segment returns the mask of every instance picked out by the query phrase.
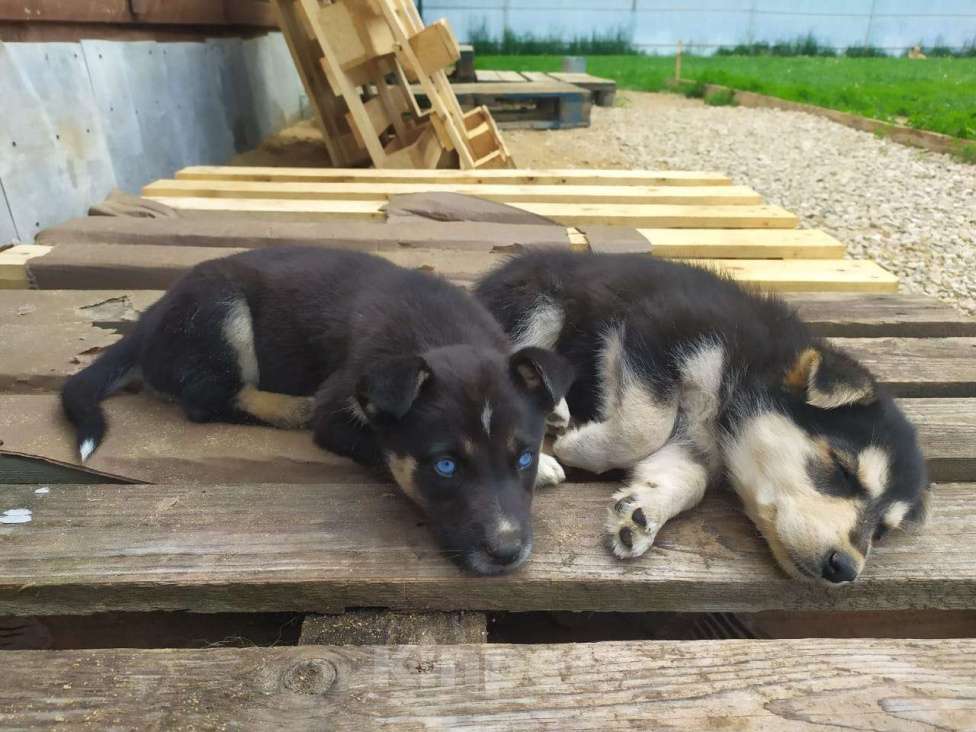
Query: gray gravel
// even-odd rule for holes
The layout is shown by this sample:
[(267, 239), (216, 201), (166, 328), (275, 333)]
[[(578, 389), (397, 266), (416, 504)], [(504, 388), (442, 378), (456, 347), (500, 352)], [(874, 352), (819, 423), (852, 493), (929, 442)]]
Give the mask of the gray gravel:
[(976, 166), (957, 162), (951, 157), (907, 147), (806, 114), (773, 110), (705, 106), (701, 102), (672, 95), (622, 93), (623, 107), (593, 109), (593, 123), (590, 129), (541, 133), (509, 131), (505, 135), (520, 167), (572, 167), (576, 166), (716, 170), (729, 174), (736, 183), (750, 185), (772, 203), (778, 204), (802, 216), (802, 226), (823, 228), (847, 244), (850, 258), (872, 258), (901, 277), (903, 290), (927, 293), (976, 314)]

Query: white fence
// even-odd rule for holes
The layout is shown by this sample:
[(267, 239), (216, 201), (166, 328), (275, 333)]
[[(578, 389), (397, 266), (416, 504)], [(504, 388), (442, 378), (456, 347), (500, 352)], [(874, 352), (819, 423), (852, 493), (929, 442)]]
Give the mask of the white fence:
[(423, 0), (423, 15), (427, 21), (446, 16), (461, 40), (483, 25), (496, 38), (506, 29), (538, 36), (557, 35), (565, 39), (623, 29), (640, 49), (650, 53), (672, 53), (679, 40), (701, 53), (743, 42), (793, 40), (810, 32), (820, 41), (840, 49), (853, 45), (874, 45), (895, 54), (917, 44), (961, 47), (976, 40), (976, 0)]

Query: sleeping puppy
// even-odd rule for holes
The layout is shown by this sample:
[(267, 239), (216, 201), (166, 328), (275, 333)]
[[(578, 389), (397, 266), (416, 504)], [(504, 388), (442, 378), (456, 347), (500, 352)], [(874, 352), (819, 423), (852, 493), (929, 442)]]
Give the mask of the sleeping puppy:
[(700, 502), (707, 486), (726, 474), (784, 570), (794, 577), (830, 583), (852, 582), (861, 572), (873, 542), (890, 530), (922, 521), (929, 484), (914, 429), (869, 372), (854, 359), (817, 338), (780, 299), (751, 293), (705, 270), (641, 255), (543, 254), (518, 256), (482, 280), (475, 293), (506, 328), (517, 347), (553, 348), (572, 362), (578, 376), (567, 397), (574, 424), (553, 445), (560, 462), (599, 473), (619, 467), (630, 471), (630, 482), (613, 496), (606, 525), (612, 550), (618, 557), (635, 557), (647, 552), (663, 523)]
[(107, 426), (98, 402), (138, 377), (151, 389), (178, 402), (192, 421), (258, 422), (285, 428), (312, 427), (319, 446), (367, 465), (385, 465), (404, 492), (426, 512), (442, 546), (463, 566), (488, 575), (518, 567), (529, 555), (532, 542), (530, 508), (534, 483), (558, 483), (564, 476), (556, 460), (539, 453), (546, 416), (562, 398), (573, 376), (568, 362), (550, 351), (530, 346), (512, 354), (509, 340), (488, 312), (466, 293), (436, 276), (400, 268), (384, 260), (361, 253), (296, 247), (258, 250), (204, 263), (187, 273), (142, 316), (133, 332), (111, 347), (93, 364), (68, 380), (62, 394), (64, 410), (76, 428), (81, 459), (88, 459), (103, 437)]

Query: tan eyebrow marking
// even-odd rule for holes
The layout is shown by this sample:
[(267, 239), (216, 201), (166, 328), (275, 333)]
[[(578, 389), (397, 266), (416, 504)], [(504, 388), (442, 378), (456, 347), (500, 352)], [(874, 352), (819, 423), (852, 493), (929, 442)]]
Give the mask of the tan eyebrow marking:
[(885, 450), (877, 446), (869, 446), (859, 453), (858, 458), (857, 475), (860, 482), (872, 497), (876, 498), (882, 495), (887, 488), (889, 472), (889, 457)]
[(890, 505), (883, 515), (883, 522), (885, 526), (891, 529), (897, 528), (900, 526), (911, 507), (910, 503), (903, 501), (896, 501)]

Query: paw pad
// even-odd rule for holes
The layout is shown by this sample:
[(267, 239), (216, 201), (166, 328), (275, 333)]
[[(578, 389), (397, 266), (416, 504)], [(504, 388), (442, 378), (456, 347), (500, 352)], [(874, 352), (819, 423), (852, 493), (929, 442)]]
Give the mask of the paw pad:
[(607, 528), (611, 549), (616, 556), (623, 558), (637, 557), (645, 553), (651, 546), (659, 528), (658, 522), (650, 521), (637, 495), (625, 493), (616, 498), (608, 513)]

